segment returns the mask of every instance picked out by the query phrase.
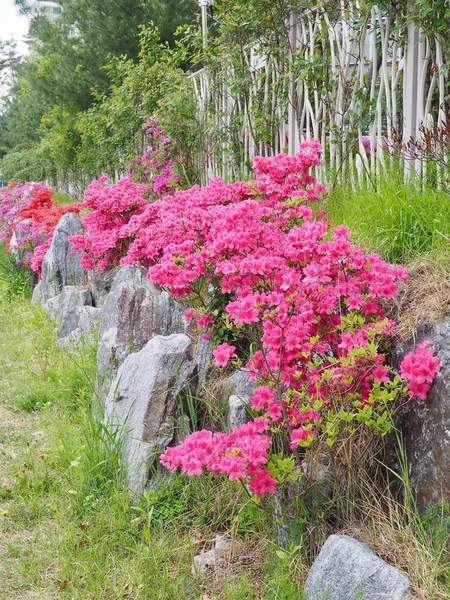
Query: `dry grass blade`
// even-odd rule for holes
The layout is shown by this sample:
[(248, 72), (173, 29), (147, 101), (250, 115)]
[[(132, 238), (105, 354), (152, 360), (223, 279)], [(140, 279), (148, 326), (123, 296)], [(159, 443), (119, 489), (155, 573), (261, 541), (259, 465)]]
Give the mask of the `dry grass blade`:
[(407, 284), (402, 287), (399, 297), (390, 302), (388, 316), (399, 321), (397, 331), (400, 338), (404, 339), (410, 336), (412, 330), (427, 317), (433, 320), (438, 320), (450, 314), (450, 297), (449, 256), (447, 252), (437, 256), (424, 257), (408, 264), (409, 280)]

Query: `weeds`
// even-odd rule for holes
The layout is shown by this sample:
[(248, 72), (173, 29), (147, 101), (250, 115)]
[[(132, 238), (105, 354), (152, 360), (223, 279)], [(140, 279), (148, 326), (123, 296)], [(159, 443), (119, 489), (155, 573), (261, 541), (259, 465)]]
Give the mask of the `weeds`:
[(29, 271), (19, 268), (16, 264), (16, 260), (14, 255), (6, 253), (3, 246), (0, 246), (0, 282), (1, 298), (9, 302), (15, 299), (25, 299), (31, 297), (31, 276)]

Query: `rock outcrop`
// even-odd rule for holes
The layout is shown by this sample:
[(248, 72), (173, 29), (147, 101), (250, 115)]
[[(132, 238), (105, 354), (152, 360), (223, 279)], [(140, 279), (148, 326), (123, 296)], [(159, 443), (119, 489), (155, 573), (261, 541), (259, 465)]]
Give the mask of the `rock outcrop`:
[(101, 320), (102, 311), (98, 308), (90, 306), (75, 307), (75, 313), (74, 317), (78, 326), (67, 336), (58, 340), (57, 345), (61, 348), (65, 348), (76, 351), (77, 350), (81, 350), (87, 345), (93, 344), (95, 341), (95, 332), (98, 332)]
[[(396, 425), (401, 431), (408, 464), (409, 474), (412, 481), (412, 489), (416, 492), (419, 509), (424, 510), (430, 502), (436, 502), (443, 499), (450, 500), (450, 320), (439, 323), (426, 323), (419, 327), (413, 339), (397, 344), (393, 353), (394, 363), (398, 366), (403, 356), (414, 349), (416, 344), (427, 339), (431, 340), (441, 361), (441, 370), (435, 380), (425, 401), (413, 399), (408, 402), (405, 409), (397, 416)], [(392, 437), (388, 444), (387, 463), (397, 468), (394, 444)]]
[(311, 568), (306, 581), (304, 593), (304, 600), (401, 600), (407, 596), (411, 583), (407, 575), (384, 561), (379, 557), (367, 546), (354, 538), (344, 535), (333, 535), (328, 538)]
[(70, 236), (78, 234), (83, 229), (82, 222), (76, 214), (72, 213), (66, 213), (60, 220), (54, 232), (53, 238), (50, 247), (45, 256), (42, 266), (42, 274), (40, 290), (40, 301), (44, 304), (47, 300), (60, 294), (65, 286), (73, 286), (79, 284), (82, 280), (84, 276), (84, 272), (80, 264), (81, 256), (81, 252), (75, 253), (71, 252), (71, 245), (68, 239)]
[(194, 357), (197, 365), (198, 373), (198, 378), (200, 385), (206, 381), (213, 357), (211, 344), (207, 341), (204, 340), (198, 331), (192, 331), (190, 326), (186, 325), (184, 332), (194, 341)]
[(214, 570), (218, 567), (225, 566), (232, 552), (233, 548), (231, 539), (219, 534), (218, 533), (215, 537), (213, 548), (194, 556), (191, 572), (194, 574), (199, 573), (205, 573), (210, 570)]
[(124, 463), (127, 470), (129, 487), (137, 496), (143, 492), (153, 470), (158, 471), (157, 459), (159, 452), (177, 441), (177, 425), (180, 415), (177, 398), (182, 390), (196, 374), (196, 366), (191, 353), (191, 342), (185, 334), (174, 334), (166, 337), (157, 336), (150, 340), (140, 352), (128, 356), (119, 369), (105, 403), (105, 422), (110, 431), (121, 439)]
[(111, 289), (103, 305), (99, 336), (97, 363), (97, 394), (100, 399), (104, 398), (120, 366), (129, 355), (142, 349), (146, 343), (156, 335), (168, 335), (174, 333), (181, 333), (185, 331), (184, 309), (166, 292), (162, 291), (147, 280), (145, 269), (137, 266), (127, 266), (119, 271), (112, 284)]
[(107, 298), (112, 286), (114, 280), (120, 269), (116, 267), (108, 270), (96, 272), (97, 271), (87, 271), (87, 277), (88, 287), (92, 295), (95, 307), (102, 308)]
[(49, 315), (58, 324), (57, 335), (60, 338), (68, 336), (78, 328), (80, 316), (78, 309), (82, 307), (92, 306), (92, 297), (89, 291), (75, 286), (65, 286), (62, 292), (58, 295), (48, 300), (43, 306)]
[(39, 280), (33, 289), (32, 297), (31, 300), (31, 304), (36, 305), (41, 303), (42, 282)]

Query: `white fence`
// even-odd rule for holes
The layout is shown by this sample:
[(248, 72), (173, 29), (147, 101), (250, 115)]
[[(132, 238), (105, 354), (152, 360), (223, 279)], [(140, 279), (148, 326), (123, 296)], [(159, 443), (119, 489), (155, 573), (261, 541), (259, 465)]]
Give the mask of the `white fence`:
[[(203, 184), (216, 175), (228, 179), (245, 175), (254, 155), (272, 155), (282, 151), (297, 153), (301, 141), (316, 138), (323, 144), (325, 168), (341, 178), (360, 178), (378, 173), (396, 160), (394, 150), (399, 141), (420, 138), (419, 125), (442, 125), (449, 107), (446, 95), (446, 78), (441, 47), (437, 39), (424, 39), (414, 24), (409, 24), (406, 32), (402, 30), (396, 16), (385, 15), (378, 6), (373, 7), (363, 23), (356, 5), (354, 11), (334, 20), (328, 13), (311, 12), (303, 16), (292, 15), (289, 24), (289, 37), (284, 59), (259, 53), (257, 49), (246, 49), (244, 56), (249, 84), (245, 93), (238, 92), (230, 82), (234, 77), (233, 68), (224, 60), (223, 72), (212, 73), (207, 67), (191, 76), (199, 106), (199, 117), (204, 127), (214, 134), (214, 142), (206, 135), (199, 167)], [(256, 101), (265, 106), (269, 132), (263, 140), (251, 116)], [(421, 173), (423, 166), (419, 161), (405, 161), (405, 170)]]

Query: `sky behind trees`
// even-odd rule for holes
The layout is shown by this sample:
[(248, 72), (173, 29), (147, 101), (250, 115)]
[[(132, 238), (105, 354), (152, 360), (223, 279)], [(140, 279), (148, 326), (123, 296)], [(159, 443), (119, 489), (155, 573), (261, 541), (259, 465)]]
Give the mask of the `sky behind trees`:
[(24, 39), (28, 32), (29, 22), (27, 17), (20, 14), (18, 9), (13, 0), (0, 0), (0, 39), (5, 40), (13, 38), (17, 41), (17, 52), (21, 54), (26, 54), (28, 48), (24, 40)]

